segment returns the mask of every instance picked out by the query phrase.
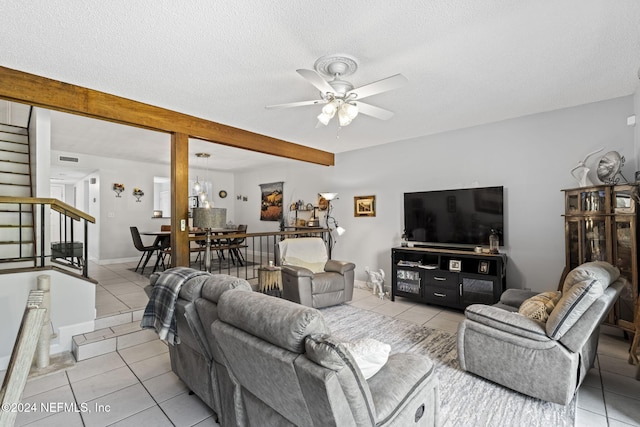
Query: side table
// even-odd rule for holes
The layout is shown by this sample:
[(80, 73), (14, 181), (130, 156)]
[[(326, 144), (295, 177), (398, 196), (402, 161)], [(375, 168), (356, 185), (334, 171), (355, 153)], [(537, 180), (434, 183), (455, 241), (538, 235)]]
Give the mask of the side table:
[(281, 267), (271, 266), (263, 266), (258, 268), (259, 292), (261, 292), (272, 296), (281, 297), (283, 288), (282, 283)]

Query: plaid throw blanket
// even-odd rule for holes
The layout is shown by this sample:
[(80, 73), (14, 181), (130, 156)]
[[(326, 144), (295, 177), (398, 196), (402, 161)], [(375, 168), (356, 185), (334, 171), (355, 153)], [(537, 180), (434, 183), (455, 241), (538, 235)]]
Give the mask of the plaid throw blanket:
[(185, 267), (177, 267), (168, 270), (161, 274), (153, 287), (151, 297), (145, 309), (141, 322), (141, 327), (147, 329), (155, 329), (158, 334), (160, 339), (164, 340), (173, 345), (180, 343), (177, 332), (175, 313), (175, 304), (179, 294), (181, 286), (188, 280), (197, 276), (207, 274), (206, 272), (195, 270)]

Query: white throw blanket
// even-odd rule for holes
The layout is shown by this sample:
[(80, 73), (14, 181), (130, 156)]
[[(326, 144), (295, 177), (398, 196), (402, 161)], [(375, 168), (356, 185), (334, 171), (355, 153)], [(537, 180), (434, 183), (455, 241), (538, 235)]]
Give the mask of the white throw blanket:
[(278, 243), (280, 254), (280, 261), (281, 265), (293, 265), (308, 268), (315, 273), (324, 271), (324, 266), (328, 259), (327, 250), (324, 241), (319, 238), (293, 238), (291, 239), (286, 239)]

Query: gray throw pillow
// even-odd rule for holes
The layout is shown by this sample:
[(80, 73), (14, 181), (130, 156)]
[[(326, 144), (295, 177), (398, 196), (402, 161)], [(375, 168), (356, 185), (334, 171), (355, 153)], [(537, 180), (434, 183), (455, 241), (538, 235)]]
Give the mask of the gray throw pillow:
[(546, 325), (546, 332), (550, 338), (558, 340), (577, 322), (586, 311), (604, 292), (609, 285), (619, 278), (619, 270), (610, 264), (603, 262), (591, 262), (579, 266), (568, 274), (564, 284), (562, 296), (555, 308), (551, 313)]

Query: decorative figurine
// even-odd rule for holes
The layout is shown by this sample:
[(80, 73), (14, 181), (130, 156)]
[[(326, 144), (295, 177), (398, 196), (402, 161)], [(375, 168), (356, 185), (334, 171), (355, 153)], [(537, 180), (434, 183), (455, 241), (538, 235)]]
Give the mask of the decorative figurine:
[(369, 281), (373, 287), (373, 295), (379, 295), (380, 299), (384, 299), (385, 294), (384, 289), (384, 282), (385, 274), (383, 270), (381, 269), (377, 271), (370, 271), (368, 267), (366, 267), (365, 270), (369, 277)]
[(585, 187), (594, 185), (592, 181), (587, 176), (590, 170), (586, 165), (587, 160), (593, 155), (602, 151), (605, 148), (603, 147), (599, 149), (590, 153), (576, 166), (571, 170), (571, 174), (578, 182), (580, 187)]

